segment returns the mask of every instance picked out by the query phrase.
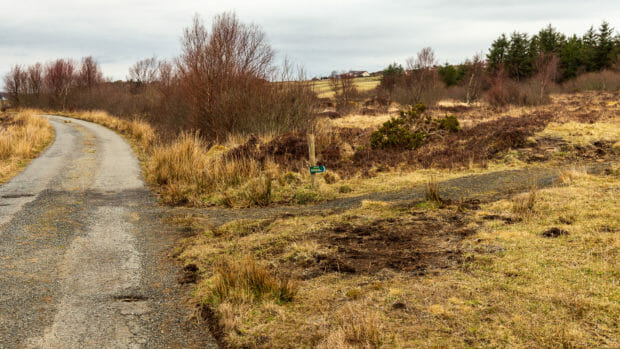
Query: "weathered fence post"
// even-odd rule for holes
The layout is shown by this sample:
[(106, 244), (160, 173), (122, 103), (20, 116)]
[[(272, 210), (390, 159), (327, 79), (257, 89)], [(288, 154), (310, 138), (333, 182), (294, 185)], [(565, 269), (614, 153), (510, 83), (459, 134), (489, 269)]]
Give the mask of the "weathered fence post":
[[(308, 134), (307, 139), (308, 137), (309, 156), (309, 160), (311, 168), (312, 167), (316, 166), (316, 162), (315, 143), (315, 138), (314, 134)], [(311, 182), (312, 188), (315, 188), (316, 176), (316, 174), (311, 171)]]

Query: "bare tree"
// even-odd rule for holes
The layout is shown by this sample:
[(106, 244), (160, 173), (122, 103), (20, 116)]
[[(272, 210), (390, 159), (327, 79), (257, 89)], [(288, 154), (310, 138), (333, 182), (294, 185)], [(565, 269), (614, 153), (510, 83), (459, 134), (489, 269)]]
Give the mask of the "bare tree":
[(177, 62), (180, 83), (193, 115), (192, 125), (200, 127), (209, 137), (221, 137), (226, 133), (238, 128), (247, 127), (248, 119), (256, 118), (250, 114), (248, 106), (266, 85), (272, 71), (273, 51), (267, 42), (264, 34), (257, 26), (241, 24), (233, 13), (225, 13), (214, 17), (210, 35), (199, 16), (195, 17), (191, 26), (185, 29), (182, 41), (182, 53)]
[(427, 71), (433, 68), (437, 63), (433, 49), (430, 47), (425, 47), (418, 52), (416, 58), (412, 57), (407, 60), (407, 66), (410, 71)]
[(482, 84), (484, 80), (485, 68), (485, 64), (484, 57), (482, 53), (477, 53), (472, 60), (468, 60), (465, 62), (466, 70), (465, 76), (463, 80), (466, 81), (466, 103), (469, 104), (478, 99), (480, 96), (482, 89)]
[(42, 91), (43, 87), (43, 65), (38, 62), (28, 67), (28, 77), (27, 81), (28, 85), (28, 93), (33, 95), (34, 97), (38, 99)]
[(343, 73), (339, 74), (332, 74), (329, 79), (329, 83), (330, 87), (334, 93), (337, 109), (340, 111), (348, 111), (352, 103), (353, 99), (358, 92), (354, 82), (354, 78), (353, 74), (347, 73)]
[(140, 85), (149, 84), (155, 81), (157, 77), (158, 69), (158, 63), (156, 57), (152, 57), (138, 61), (129, 69), (129, 76), (126, 78)]
[(411, 57), (406, 61), (407, 67), (403, 81), (405, 86), (400, 86), (395, 93), (394, 99), (404, 104), (409, 104), (413, 105), (422, 102), (428, 105), (433, 104), (441, 97), (441, 87), (439, 76), (436, 67), (436, 61), (434, 52), (431, 47), (426, 47), (417, 53), (417, 57)]
[(539, 85), (539, 103), (543, 103), (547, 100), (549, 92), (549, 87), (559, 78), (559, 57), (552, 53), (542, 53), (535, 61), (536, 74), (534, 77), (534, 81)]
[(80, 70), (77, 76), (77, 84), (81, 87), (90, 90), (96, 86), (104, 81), (103, 76), (98, 64), (91, 55), (83, 58), (81, 64)]
[(14, 106), (20, 106), (23, 101), (23, 96), (27, 91), (27, 71), (23, 69), (20, 65), (15, 65), (4, 77), (4, 84), (6, 89), (8, 93), (9, 99)]
[(70, 90), (75, 86), (76, 79), (75, 74), (75, 65), (73, 61), (68, 59), (58, 59), (50, 63), (46, 66), (44, 80), (47, 88), (51, 94), (54, 100), (54, 104), (58, 107), (64, 109), (66, 108)]
[(162, 60), (158, 62), (157, 71), (157, 81), (159, 85), (167, 88), (171, 87), (174, 83), (178, 76), (174, 65), (170, 62), (166, 60)]

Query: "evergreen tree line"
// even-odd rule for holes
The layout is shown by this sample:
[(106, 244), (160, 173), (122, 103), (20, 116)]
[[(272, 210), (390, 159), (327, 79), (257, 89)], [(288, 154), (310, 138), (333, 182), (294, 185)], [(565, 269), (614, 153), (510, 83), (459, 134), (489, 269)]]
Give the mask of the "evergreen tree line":
[[(557, 82), (563, 82), (585, 72), (592, 72), (612, 68), (617, 62), (620, 51), (620, 35), (616, 34), (608, 22), (603, 22), (597, 30), (591, 26), (582, 37), (575, 35), (569, 36), (559, 32), (550, 25), (540, 30), (537, 34), (530, 36), (526, 33), (515, 31), (509, 37), (503, 33), (492, 43), (486, 56), (488, 73), (495, 74), (502, 70), (510, 78), (518, 81), (530, 78), (539, 72), (539, 67), (552, 60), (557, 60), (558, 67)], [(456, 85), (463, 80), (467, 69), (467, 64), (453, 65), (447, 64), (439, 68), (439, 74), (443, 82), (448, 86)]]

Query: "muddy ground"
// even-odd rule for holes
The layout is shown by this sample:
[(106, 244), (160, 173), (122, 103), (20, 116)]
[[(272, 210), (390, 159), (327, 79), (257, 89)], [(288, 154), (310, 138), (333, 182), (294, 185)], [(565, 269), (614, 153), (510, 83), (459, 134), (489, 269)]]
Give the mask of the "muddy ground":
[(471, 220), (470, 214), (450, 209), (444, 209), (432, 213), (427, 210), (404, 211), (398, 218), (380, 219), (364, 223), (362, 217), (348, 217), (349, 222), (341, 222), (329, 228), (316, 231), (307, 236), (333, 252), (329, 254), (320, 254), (311, 262), (304, 266), (303, 277), (308, 278), (331, 272), (359, 274), (374, 274), (386, 268), (414, 275), (423, 275), (427, 273), (456, 266), (463, 261), (462, 243), (465, 238), (475, 233), (474, 229), (466, 226)]

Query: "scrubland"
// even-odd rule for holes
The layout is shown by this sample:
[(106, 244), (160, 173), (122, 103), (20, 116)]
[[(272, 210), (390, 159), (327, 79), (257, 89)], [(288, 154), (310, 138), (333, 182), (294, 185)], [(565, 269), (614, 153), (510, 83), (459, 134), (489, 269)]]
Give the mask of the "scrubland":
[(4, 183), (22, 169), (51, 143), (54, 137), (54, 133), (53, 129), (47, 120), (35, 115), (34, 111), (28, 110), (24, 110), (17, 113), (4, 113), (0, 114), (0, 183)]
[[(613, 30), (605, 21), (597, 32), (567, 39), (550, 26), (531, 37), (517, 32), (494, 41), (487, 57), (477, 55), (459, 65), (439, 66), (430, 46), (407, 60), (407, 68), (392, 63), (378, 77), (355, 79), (349, 73), (316, 82), (292, 79), (290, 64), (276, 70), (273, 51), (259, 27), (242, 23), (231, 12), (216, 16), (209, 31), (198, 16), (183, 34), (181, 52), (173, 63), (152, 58), (135, 63), (126, 82), (106, 82), (92, 56), (83, 59), (79, 70), (70, 59), (27, 67), (15, 66), (5, 78), (13, 103), (63, 110), (64, 115), (100, 123), (126, 136), (141, 160), (144, 178), (170, 212), (167, 223), (179, 226), (187, 234), (172, 253), (185, 267), (179, 282), (192, 285), (196, 314), (223, 347), (246, 348), (317, 347), (321, 348), (502, 347), (620, 347), (619, 232), (620, 80)], [(316, 139), (316, 161), (328, 170), (312, 179), (309, 173), (309, 142)], [(506, 60), (505, 46), (526, 43), (532, 50)], [(52, 76), (65, 71), (67, 86), (54, 87)], [(32, 93), (31, 76), (47, 81), (42, 90)], [(27, 154), (8, 140), (3, 147), (12, 153)], [(538, 45), (542, 37), (555, 40), (551, 48)], [(13, 121), (2, 121), (3, 135), (8, 135)], [(218, 41), (228, 35), (239, 35), (239, 40)], [(27, 143), (41, 150), (45, 141)], [(8, 155), (4, 163), (22, 163)], [(576, 67), (574, 56), (584, 61)]]
[[(214, 226), (208, 210), (185, 211), (170, 220), (196, 235), (182, 241), (175, 254), (196, 277), (195, 300), (220, 342), (233, 347), (290, 347), (291, 342), (302, 347), (344, 348), (355, 347), (559, 347), (616, 347), (619, 343), (620, 295), (617, 290), (620, 217), (617, 191), (619, 186), (620, 124), (617, 91), (551, 95), (551, 104), (535, 107), (514, 107), (498, 111), (486, 105), (465, 106), (446, 103), (428, 112), (439, 117), (449, 112), (457, 115), (462, 128), (452, 141), (449, 134), (418, 149), (405, 151), (409, 156), (389, 157), (390, 152), (363, 148), (369, 134), (381, 125), (386, 116), (354, 116), (320, 121), (342, 147), (338, 158), (342, 163), (327, 167), (335, 173), (320, 177), (318, 189), (309, 188), (309, 175), (284, 167), (296, 158), (272, 158), (260, 165), (261, 157), (254, 157), (256, 166), (248, 184), (229, 189), (228, 206), (295, 204), (295, 189), (317, 194), (314, 201), (420, 188), (427, 192), (427, 200), (363, 201), (360, 207), (295, 215), (277, 214), (258, 219), (240, 219)], [(495, 173), (500, 177), (505, 170), (546, 168), (559, 170), (550, 187), (535, 188), (536, 177), (529, 178), (533, 188), (523, 193), (483, 193), (478, 200), (443, 198), (445, 180)], [(253, 200), (252, 184), (270, 188), (271, 197)], [(253, 151), (277, 142), (277, 138), (253, 141)], [(211, 146), (211, 152), (234, 152), (239, 146)], [(435, 152), (433, 163), (418, 162), (423, 152)], [(235, 205), (238, 195), (248, 195), (246, 204)], [(468, 157), (472, 146), (479, 156)], [(354, 157), (365, 154), (360, 164)], [(324, 162), (330, 152), (320, 153)], [(307, 151), (305, 142), (298, 151)]]
[[(620, 119), (617, 91), (551, 95), (551, 104), (497, 110), (482, 102), (474, 106), (445, 101), (426, 112), (435, 120), (447, 114), (456, 115), (461, 128), (456, 133), (444, 133), (416, 149), (393, 151), (369, 147), (370, 135), (397, 113), (354, 115), (336, 119), (318, 119), (310, 131), (316, 135), (318, 160), (329, 168), (313, 189), (307, 171), (307, 145), (305, 133), (260, 136), (234, 136), (219, 144), (208, 143), (197, 133), (184, 133), (174, 142), (159, 140), (156, 131), (144, 121), (120, 119), (101, 112), (75, 113), (69, 115), (102, 124), (126, 135), (140, 156), (146, 180), (158, 192), (163, 203), (186, 206), (186, 210), (167, 219), (193, 235), (181, 241), (173, 254), (185, 265), (183, 282), (196, 283), (194, 299), (198, 312), (222, 345), (231, 347), (284, 348), (294, 343), (301, 347), (344, 348), (356, 347), (499, 346), (544, 347), (616, 347), (619, 343), (620, 296), (617, 291), (620, 218), (618, 198)], [(507, 170), (539, 168), (559, 169), (551, 185), (518, 193), (482, 193), (477, 199), (446, 197), (445, 181), (493, 173), (500, 177)], [(374, 193), (417, 190), (426, 191), (426, 199), (366, 200), (360, 206), (294, 215), (266, 213), (262, 219), (243, 219), (243, 208), (288, 205), (305, 205), (337, 198), (344, 200)], [(241, 218), (219, 225), (212, 224), (210, 206), (231, 207)]]

